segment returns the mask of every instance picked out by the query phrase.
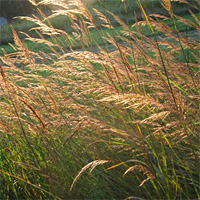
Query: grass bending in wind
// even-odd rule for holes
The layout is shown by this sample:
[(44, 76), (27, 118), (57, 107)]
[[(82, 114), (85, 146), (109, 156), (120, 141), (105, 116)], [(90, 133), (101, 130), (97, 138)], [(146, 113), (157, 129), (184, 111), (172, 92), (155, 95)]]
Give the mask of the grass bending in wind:
[[(163, 6), (169, 13), (169, 17), (156, 14), (148, 15), (145, 6), (139, 4), (144, 17), (144, 21), (137, 21), (137, 15), (132, 29), (116, 15), (111, 14), (121, 27), (118, 34), (106, 16), (98, 11), (94, 10), (102, 26), (110, 30), (106, 35), (95, 25), (93, 17), (81, 1), (72, 1), (68, 3), (57, 1), (48, 1), (42, 0), (40, 4), (48, 3), (58, 7), (55, 13), (42, 21), (35, 18), (27, 18), (40, 25), (34, 29), (40, 38), (26, 37), (33, 42), (46, 44), (49, 49), (48, 54), (44, 51), (36, 52), (32, 51), (20, 40), (16, 31), (12, 29), (16, 52), (10, 54), (5, 52), (1, 59), (0, 71), (1, 75), (0, 119), (0, 185), (0, 197), (7, 199), (35, 198), (74, 199), (120, 199), (133, 198), (158, 199), (195, 199), (200, 197), (199, 186), (199, 85), (199, 40), (179, 31), (177, 27), (175, 17), (169, 1), (163, 0)], [(70, 17), (72, 27), (75, 31), (73, 37), (62, 30), (55, 29), (49, 20), (63, 13)], [(193, 21), (180, 18), (182, 22), (199, 30), (200, 21), (191, 13)], [(104, 46), (100, 45), (92, 36), (91, 29), (95, 29), (98, 36)], [(149, 30), (151, 37), (145, 35), (141, 26), (146, 26)], [(168, 19), (173, 24), (173, 28), (159, 19)], [(74, 49), (75, 42), (80, 44), (80, 50)], [(52, 41), (46, 40), (42, 34), (48, 35)], [(108, 43), (115, 47), (111, 50)], [(31, 1), (37, 7), (36, 1)]]

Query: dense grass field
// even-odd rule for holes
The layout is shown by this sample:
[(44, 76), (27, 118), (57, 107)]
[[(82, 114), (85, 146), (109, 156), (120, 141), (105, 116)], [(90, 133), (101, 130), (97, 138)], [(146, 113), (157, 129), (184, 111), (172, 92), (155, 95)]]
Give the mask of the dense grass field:
[[(199, 150), (200, 116), (199, 63), (200, 59), (199, 48), (200, 38), (191, 36), (190, 31), (198, 32), (200, 26), (198, 1), (179, 1), (173, 2), (169, 0), (155, 1), (136, 1), (132, 4), (128, 1), (99, 1), (83, 1), (79, 0), (65, 1), (53, 0), (55, 1), (41, 1), (40, 4), (50, 4), (54, 11), (48, 18), (40, 9), (38, 15), (21, 17), (21, 21), (37, 24), (30, 27), (32, 31), (23, 33), (24, 37), (20, 39), (20, 28), (16, 31), (14, 25), (10, 27), (14, 43), (1, 47), (0, 85), (0, 199), (169, 199), (200, 199), (200, 175)], [(58, 18), (63, 20), (67, 18), (70, 32), (52, 23), (57, 22)], [(138, 8), (132, 12), (133, 6)], [(31, 1), (37, 7), (36, 1)]]
[[(93, 22), (99, 27), (98, 19), (93, 9), (95, 8), (105, 15), (110, 20), (113, 25), (118, 25), (112, 16), (107, 13), (107, 11), (114, 13), (122, 20), (131, 25), (135, 22), (134, 13), (136, 13), (138, 20), (142, 20), (142, 15), (140, 10), (138, 6), (137, 0), (126, 0), (124, 5), (121, 0), (113, 0), (109, 1), (105, 0), (83, 0), (84, 4), (93, 16)], [(10, 22), (14, 28), (19, 34), (20, 39), (24, 40), (27, 37), (23, 34), (20, 34), (20, 32), (29, 32), (30, 37), (39, 37), (35, 31), (30, 31), (31, 29), (36, 27), (38, 25), (32, 21), (22, 20), (15, 16)], [(71, 26), (70, 16), (65, 15), (60, 15), (49, 20), (54, 28), (60, 29), (65, 31), (70, 34), (75, 30)], [(177, 14), (185, 17), (189, 17), (191, 21), (189, 10), (194, 12), (198, 12), (198, 9), (196, 9), (198, 3), (192, 0), (193, 6), (189, 6), (188, 4), (181, 4), (176, 2), (172, 2), (173, 9), (176, 15)], [(147, 0), (149, 1), (144, 1), (145, 7), (148, 7), (148, 14), (154, 13), (168, 15), (167, 11), (163, 7), (160, 2), (160, 0)], [(12, 31), (9, 24), (5, 26), (0, 28), (0, 45), (6, 45), (9, 43), (13, 43)], [(49, 10), (44, 10), (44, 15), (48, 16), (52, 13), (49, 11), (50, 7), (53, 10), (58, 9), (52, 5), (48, 5)], [(186, 25), (188, 30), (192, 29), (195, 27), (187, 26), (186, 23), (182, 30), (187, 28), (185, 28)], [(34, 13), (41, 21), (44, 16), (40, 16), (38, 13)], [(65, 0), (66, 2), (70, 0)]]

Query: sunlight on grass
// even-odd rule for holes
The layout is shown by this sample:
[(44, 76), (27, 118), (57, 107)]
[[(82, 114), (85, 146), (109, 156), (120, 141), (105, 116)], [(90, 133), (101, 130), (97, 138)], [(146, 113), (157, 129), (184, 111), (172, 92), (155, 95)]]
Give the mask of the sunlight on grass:
[[(30, 28), (37, 37), (28, 32), (23, 33), (24, 38), (20, 39), (20, 33), (11, 27), (14, 43), (9, 46), (1, 46), (1, 55), (0, 78), (1, 82), (0, 111), (0, 197), (4, 199), (26, 199), (30, 198), (45, 199), (129, 199), (133, 198), (150, 199), (200, 199), (199, 176), (199, 108), (199, 38), (190, 34), (189, 30), (193, 30), (196, 35), (200, 25), (199, 17), (192, 12), (180, 17), (174, 13), (170, 1), (162, 1), (166, 15), (148, 13), (148, 5), (141, 1), (138, 8), (142, 13), (143, 19), (138, 19), (135, 12), (135, 22), (131, 24), (128, 20), (123, 21), (117, 13), (102, 13), (97, 9), (89, 10), (82, 0), (75, 0), (70, 3), (58, 0), (50, 1), (42, 0), (39, 4), (51, 4), (55, 12), (46, 18), (39, 9), (41, 18), (34, 16), (22, 17), (24, 21), (34, 22), (38, 25)], [(53, 25), (53, 19), (65, 15), (70, 21), (70, 33)], [(119, 1), (120, 6), (126, 7), (129, 3)], [(189, 5), (194, 9), (192, 2), (188, 1)], [(96, 5), (100, 6), (91, 1), (91, 5)], [(37, 3), (32, 0), (33, 5)]]

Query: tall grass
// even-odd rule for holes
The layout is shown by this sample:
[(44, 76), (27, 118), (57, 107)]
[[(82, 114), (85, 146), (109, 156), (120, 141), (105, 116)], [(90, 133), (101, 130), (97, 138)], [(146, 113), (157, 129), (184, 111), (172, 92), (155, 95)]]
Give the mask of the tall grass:
[[(199, 40), (192, 37), (187, 33), (180, 32), (175, 24), (177, 19), (199, 31), (200, 21), (191, 11), (193, 21), (185, 19), (174, 14), (170, 1), (163, 0), (162, 4), (168, 15), (164, 16), (160, 14), (149, 14), (143, 0), (138, 2), (138, 7), (141, 11), (144, 21), (138, 21), (135, 13), (135, 31), (117, 16), (111, 13), (109, 18), (97, 10), (93, 10), (98, 18), (101, 27), (97, 27), (91, 14), (80, 0), (72, 1), (67, 3), (58, 1), (48, 1), (42, 0), (40, 4), (48, 3), (59, 7), (52, 15), (47, 17), (41, 12), (44, 19), (26, 17), (22, 18), (39, 25), (33, 29), (40, 38), (26, 37), (33, 42), (46, 44), (50, 50), (46, 53), (40, 50), (36, 52), (30, 51), (24, 43), (20, 40), (16, 31), (12, 28), (15, 45), (15, 53), (2, 55), (0, 70), (1, 74), (0, 125), (0, 147), (1, 151), (0, 162), (0, 197), (4, 199), (46, 198), (55, 199), (133, 199), (139, 198), (146, 199), (200, 199), (199, 176), (199, 76)], [(64, 31), (53, 27), (49, 20), (60, 15), (65, 15), (69, 17), (74, 31), (73, 37)], [(91, 30), (96, 30), (99, 38), (104, 46), (98, 44), (91, 34)], [(120, 34), (110, 21), (111, 16), (121, 26)], [(147, 37), (142, 28), (144, 25), (148, 26), (151, 37)], [(174, 25), (170, 28), (162, 19), (169, 20)], [(73, 48), (75, 43), (79, 43), (81, 49), (77, 50)], [(102, 33), (102, 28), (106, 28), (110, 30), (106, 35)], [(52, 41), (46, 40), (43, 35), (51, 37)], [(37, 6), (36, 1), (31, 2)]]
[[(128, 0), (125, 4), (120, 1), (122, 0), (116, 0), (113, 4), (113, 1), (85, 0), (83, 0), (84, 5), (85, 5), (93, 17), (93, 21), (98, 27), (98, 19), (95, 12), (93, 10), (94, 8), (101, 12), (108, 17), (112, 24), (116, 25), (116, 21), (108, 15), (107, 11), (114, 13), (123, 20), (130, 24), (134, 23), (133, 13), (136, 12), (138, 19), (141, 20), (142, 16), (140, 11), (137, 7), (137, 1)], [(14, 18), (10, 22), (17, 32), (29, 32), (30, 37), (36, 37), (37, 35), (34, 31), (29, 31), (37, 25), (32, 22)], [(55, 28), (67, 31), (68, 34), (73, 32), (71, 25), (70, 20), (68, 16), (64, 14), (65, 15), (60, 15), (51, 19), (51, 23)], [(171, 3), (176, 15), (188, 15), (190, 9), (193, 13), (199, 11), (196, 8), (199, 2), (191, 1), (192, 6), (185, 4), (181, 4), (175, 1)], [(166, 15), (168, 14), (161, 4), (159, 0), (150, 0), (145, 2), (145, 6), (148, 7), (148, 14), (157, 13), (161, 13)], [(13, 38), (11, 32), (12, 32), (9, 24), (4, 27), (0, 27), (0, 36), (1, 34), (0, 43), (1, 45), (5, 45), (9, 43), (13, 43)], [(54, 6), (49, 6), (48, 10), (43, 9), (44, 14), (48, 16), (52, 14), (53, 11), (57, 9), (57, 7), (53, 5)], [(19, 34), (20, 39), (22, 40), (26, 37), (22, 34)], [(193, 28), (187, 25), (187, 29)], [(39, 17), (38, 13), (34, 13)], [(44, 17), (39, 18), (42, 20)], [(52, 8), (52, 11), (49, 9)], [(185, 27), (182, 28), (185, 29)]]

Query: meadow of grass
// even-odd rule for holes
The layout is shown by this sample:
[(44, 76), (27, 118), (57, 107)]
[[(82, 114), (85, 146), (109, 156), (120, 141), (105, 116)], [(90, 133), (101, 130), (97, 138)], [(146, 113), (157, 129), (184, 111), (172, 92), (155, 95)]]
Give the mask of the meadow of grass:
[[(134, 12), (136, 13), (139, 20), (141, 20), (142, 16), (140, 10), (138, 8), (137, 1), (126, 0), (126, 4), (122, 3), (121, 0), (108, 0), (110, 1), (104, 0), (83, 0), (84, 4), (93, 16), (93, 21), (98, 27), (98, 18), (93, 10), (94, 8), (98, 10), (108, 17), (110, 16), (107, 11), (114, 13), (123, 20), (127, 23), (132, 24), (134, 23)], [(39, 35), (33, 31), (28, 31), (38, 25), (33, 22), (22, 20), (15, 18), (10, 22), (17, 32), (29, 32), (31, 37), (36, 37)], [(60, 15), (50, 20), (54, 28), (60, 29), (69, 32), (67, 33), (72, 33), (73, 31), (69, 17), (70, 16), (64, 15)], [(189, 9), (195, 12), (198, 9), (195, 9), (198, 4), (194, 0), (193, 6), (189, 6), (186, 4), (180, 4), (176, 2), (172, 2), (173, 9), (177, 15), (185, 15), (186, 18), (189, 17), (188, 12)], [(146, 7), (148, 7), (148, 14), (157, 13), (161, 13), (167, 15), (167, 11), (163, 8), (159, 0), (149, 0), (144, 2)], [(0, 45), (6, 45), (9, 43), (13, 43), (12, 31), (9, 24), (3, 27), (0, 27)], [(117, 25), (115, 19), (111, 17), (109, 18), (111, 23)], [(44, 11), (46, 16), (49, 16), (51, 13), (49, 9)], [(24, 40), (25, 36), (22, 34), (19, 34), (20, 39)], [(43, 16), (42, 17), (37, 13), (35, 15), (42, 20)], [(52, 6), (49, 7), (53, 9), (57, 7), (51, 5)], [(188, 26), (187, 28), (190, 29), (194, 27)], [(186, 29), (183, 26), (182, 29)], [(6, 48), (9, 50), (9, 47)]]
[[(109, 34), (113, 34), (113, 33), (118, 35), (120, 34), (124, 34), (120, 31), (123, 30), (123, 27), (119, 25), (121, 24), (117, 24), (113, 27), (115, 27), (114, 31), (111, 29), (103, 27), (102, 26), (100, 30), (93, 29), (90, 32), (90, 36), (92, 39), (91, 44), (94, 46), (98, 45), (105, 46), (105, 44), (109, 44), (109, 41), (103, 40), (99, 36), (99, 30), (101, 34), (101, 36), (105, 37)], [(31, 39), (26, 38), (24, 34), (18, 29), (16, 31), (21, 33), (19, 37), (23, 35), (23, 39), (22, 40), (24, 43), (28, 48), (30, 50), (34, 52), (42, 51), (47, 53), (51, 51), (48, 46), (44, 43), (28, 41)], [(186, 14), (182, 16), (181, 15), (181, 20), (179, 18), (175, 18), (176, 28), (181, 32), (186, 32), (195, 31), (195, 26), (192, 26), (184, 23), (181, 21), (185, 20), (195, 23), (195, 18), (190, 14)], [(12, 53), (16, 52), (16, 45), (12, 43), (4, 45), (2, 45), (1, 44), (0, 55), (4, 55), (4, 51), (7, 53)], [(145, 36), (152, 36), (152, 34), (149, 30), (149, 29), (148, 25), (140, 24), (138, 24), (138, 25)], [(57, 38), (58, 44), (64, 48), (64, 49), (69, 50), (69, 47), (66, 47), (66, 40), (62, 36), (58, 36)], [(71, 31), (70, 36), (74, 40), (74, 44), (71, 44), (74, 49), (78, 49), (82, 48), (80, 42), (75, 40), (75, 33), (74, 35)], [(173, 21), (169, 19), (162, 21), (163, 22), (168, 26), (175, 32), (174, 28)], [(137, 31), (137, 26), (127, 25), (130, 30), (133, 31)], [(52, 37), (47, 37), (45, 40), (55, 44), (55, 42)], [(38, 38), (38, 34), (32, 32), (31, 37), (35, 36), (35, 38)], [(121, 37), (116, 37), (118, 38), (115, 38), (117, 42), (122, 42)], [(199, 21), (200, 19), (200, 15), (196, 14), (195, 16)], [(157, 32), (156, 30), (156, 34), (157, 34), (164, 35), (158, 31)], [(110, 46), (111, 50), (114, 46), (110, 44)], [(12, 33), (9, 37), (13, 38)], [(57, 22), (57, 20), (53, 20), (53, 21)], [(62, 18), (63, 17), (59, 18), (61, 20)], [(114, 18), (112, 21), (114, 22)], [(81, 33), (81, 37), (83, 36)], [(29, 22), (25, 22), (28, 23), (29, 25)], [(53, 27), (55, 27), (54, 24)]]
[[(0, 71), (1, 75), (0, 118), (0, 199), (28, 199), (32, 198), (45, 199), (194, 199), (200, 198), (199, 147), (200, 114), (199, 69), (199, 39), (192, 37), (180, 27), (186, 26), (198, 32), (200, 25), (200, 19), (192, 12), (185, 18), (174, 14), (170, 0), (162, 0), (162, 5), (167, 15), (148, 13), (148, 4), (138, 0), (138, 9), (143, 17), (140, 22), (136, 12), (134, 18), (136, 23), (132, 24), (127, 20), (123, 21), (119, 16), (111, 13), (105, 14), (96, 9), (90, 12), (81, 0), (76, 0), (66, 3), (56, 0), (52, 1), (40, 1), (44, 4), (48, 3), (58, 7), (51, 16), (46, 17), (40, 12), (41, 18), (27, 17), (22, 18), (37, 24), (33, 29), (37, 37), (23, 33), (30, 43), (25, 43), (20, 40), (15, 28), (11, 27), (14, 40), (14, 52), (10, 53), (2, 49)], [(68, 17), (71, 23), (72, 34), (53, 26), (50, 20), (61, 15)], [(120, 5), (127, 7), (126, 1), (119, 1)], [(189, 6), (191, 1), (181, 1), (177, 3), (186, 2)], [(114, 26), (113, 21), (119, 25)], [(33, 5), (37, 3), (32, 0)]]

